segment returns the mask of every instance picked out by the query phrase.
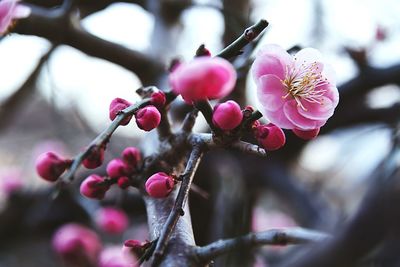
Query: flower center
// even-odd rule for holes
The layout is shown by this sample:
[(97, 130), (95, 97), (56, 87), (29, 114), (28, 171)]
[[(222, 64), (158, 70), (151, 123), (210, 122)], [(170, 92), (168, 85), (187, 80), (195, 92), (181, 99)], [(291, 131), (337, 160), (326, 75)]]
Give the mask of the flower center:
[(286, 77), (282, 82), (288, 91), (288, 93), (282, 98), (287, 98), (288, 96), (292, 96), (300, 107), (304, 110), (307, 110), (300, 101), (305, 100), (311, 103), (316, 103), (323, 104), (321, 96), (322, 97), (326, 91), (326, 89), (320, 89), (316, 90), (316, 88), (322, 85), (325, 85), (329, 83), (326, 78), (322, 76), (320, 68), (316, 61), (312, 63), (307, 65), (304, 63), (299, 66), (286, 66)]

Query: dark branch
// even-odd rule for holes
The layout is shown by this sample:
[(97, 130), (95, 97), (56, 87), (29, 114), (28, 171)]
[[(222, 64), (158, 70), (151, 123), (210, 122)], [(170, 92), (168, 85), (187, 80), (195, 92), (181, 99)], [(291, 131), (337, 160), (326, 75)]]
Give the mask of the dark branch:
[(186, 202), (194, 176), (203, 154), (201, 144), (199, 144), (194, 146), (187, 163), (186, 168), (184, 172), (180, 177), (182, 181), (175, 203), (174, 207), (170, 213), (163, 229), (158, 240), (156, 248), (154, 253), (153, 266), (157, 266), (160, 262), (168, 244), (169, 238), (174, 230), (177, 222), (180, 216), (183, 216), (184, 212), (184, 206)]
[(228, 252), (246, 247), (255, 247), (265, 245), (281, 245), (300, 244), (320, 241), (329, 237), (329, 235), (324, 233), (300, 228), (294, 228), (292, 229), (273, 229), (257, 233), (250, 233), (246, 235), (230, 239), (220, 240), (205, 246), (196, 248), (196, 254), (200, 261), (204, 262), (208, 262), (215, 258)]
[(268, 22), (265, 20), (260, 20), (260, 21), (247, 29), (244, 32), (241, 36), (228, 46), (224, 49), (217, 55), (216, 56), (228, 59), (235, 57), (240, 54), (240, 52), (245, 46), (258, 37), (261, 32), (268, 26)]

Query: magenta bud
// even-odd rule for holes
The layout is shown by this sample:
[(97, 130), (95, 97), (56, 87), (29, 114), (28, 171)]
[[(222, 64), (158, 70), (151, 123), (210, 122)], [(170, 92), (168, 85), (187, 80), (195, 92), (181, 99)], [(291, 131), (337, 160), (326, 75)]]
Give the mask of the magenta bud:
[(38, 174), (44, 179), (48, 181), (53, 182), (57, 180), (66, 169), (67, 168), (70, 161), (62, 158), (52, 152), (47, 152), (42, 154), (37, 158), (36, 163), (36, 169)]
[(136, 122), (139, 128), (146, 131), (150, 131), (158, 126), (161, 120), (161, 115), (160, 113), (155, 106), (149, 105), (139, 110), (136, 114)]
[(104, 179), (100, 176), (93, 174), (89, 176), (82, 182), (82, 183), (80, 187), (80, 193), (86, 197), (88, 198), (97, 199), (103, 199), (110, 186), (106, 184), (104, 184)]
[(174, 179), (170, 176), (163, 172), (158, 172), (149, 177), (145, 185), (146, 191), (151, 197), (156, 198), (163, 198), (169, 195), (169, 194), (172, 190), (174, 186)]
[(128, 177), (124, 176), (119, 178), (118, 179), (117, 183), (118, 185), (121, 189), (125, 189), (129, 187), (130, 185), (130, 181)]
[(108, 163), (108, 164), (106, 169), (107, 173), (110, 178), (116, 178), (124, 176), (127, 172), (128, 171), (128, 167), (124, 161), (121, 159), (117, 158), (112, 160)]
[(139, 149), (135, 147), (128, 147), (124, 149), (122, 153), (122, 158), (126, 164), (130, 166), (135, 167), (138, 165), (141, 160), (141, 153)]
[(268, 123), (270, 124), (258, 126), (255, 130), (255, 134), (257, 139), (261, 146), (267, 150), (271, 151), (276, 150), (284, 146), (286, 139), (285, 135), (282, 129), (271, 123)]
[[(121, 111), (133, 104), (124, 99), (120, 98), (116, 98), (112, 100), (109, 107), (109, 119), (113, 121)], [(130, 121), (132, 117), (133, 116), (129, 116), (122, 120), (120, 124), (121, 125), (127, 125)]]
[(145, 252), (146, 250), (150, 245), (150, 243), (148, 242), (142, 242), (138, 240), (126, 240), (124, 243), (122, 251), (124, 251), (122, 253), (127, 256), (132, 255), (133, 255), (138, 258), (141, 258)]
[(82, 263), (86, 263), (85, 267), (86, 266), (92, 265), (96, 264), (97, 258), (99, 253), (101, 249), (101, 243), (96, 233), (90, 229), (82, 225), (77, 224), (73, 223), (68, 224), (64, 225), (57, 230), (53, 236), (52, 241), (52, 247), (61, 258), (73, 266), (81, 266)]
[(96, 216), (96, 220), (95, 220), (98, 227), (103, 231), (110, 234), (119, 234), (125, 231), (128, 226), (128, 218), (125, 212), (122, 210), (110, 207), (104, 207), (106, 208), (102, 208), (97, 212)]
[(310, 140), (315, 138), (319, 134), (320, 128), (316, 128), (311, 130), (306, 130), (306, 131), (298, 129), (294, 128), (296, 129), (292, 129), (293, 133), (300, 138), (306, 140)]
[(85, 167), (89, 169), (93, 169), (98, 167), (101, 166), (104, 160), (104, 156), (105, 148), (103, 147), (97, 148), (99, 147), (93, 147), (95, 148), (91, 149), (89, 153), (86, 157), (82, 162), (82, 163)]
[(158, 91), (151, 94), (151, 104), (159, 108), (163, 107), (164, 106), (166, 102), (166, 98), (165, 93), (161, 91)]
[(223, 130), (231, 130), (235, 128), (240, 125), (241, 122), (243, 117), (243, 114), (240, 108), (240, 107), (235, 101), (229, 100), (229, 101), (219, 104), (215, 106), (212, 118), (214, 125)]

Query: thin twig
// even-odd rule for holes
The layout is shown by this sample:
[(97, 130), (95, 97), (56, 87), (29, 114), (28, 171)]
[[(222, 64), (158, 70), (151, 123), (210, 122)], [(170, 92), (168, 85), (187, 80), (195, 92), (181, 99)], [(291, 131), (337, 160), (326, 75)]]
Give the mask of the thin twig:
[(165, 250), (168, 244), (169, 239), (178, 221), (180, 216), (183, 216), (184, 212), (184, 206), (186, 202), (194, 176), (203, 154), (203, 149), (200, 143), (199, 145), (194, 146), (187, 163), (186, 168), (184, 172), (180, 177), (182, 181), (174, 206), (170, 213), (163, 229), (158, 240), (156, 248), (154, 253), (154, 257), (152, 266), (158, 266), (161, 260)]
[(236, 141), (229, 146), (232, 148), (241, 151), (245, 153), (252, 154), (264, 157), (268, 155), (267, 154), (266, 150), (257, 145), (252, 144), (244, 141)]
[(219, 130), (219, 129), (215, 127), (212, 121), (212, 117), (213, 111), (212, 107), (209, 101), (207, 100), (200, 100), (202, 101), (197, 101), (195, 102), (195, 106), (203, 115), (207, 123), (213, 132), (218, 132)]
[(241, 48), (242, 50), (245, 46), (258, 37), (261, 32), (267, 27), (269, 23), (268, 23), (265, 19), (261, 20), (257, 23), (246, 29), (242, 35), (218, 54), (217, 57), (221, 57), (227, 59), (229, 59), (236, 56), (240, 54)]
[(219, 240), (203, 247), (196, 248), (196, 254), (200, 261), (204, 262), (208, 262), (220, 255), (245, 247), (255, 247), (265, 245), (280, 245), (299, 244), (313, 242), (318, 242), (330, 237), (328, 234), (301, 228), (294, 228), (290, 229), (273, 229), (256, 233), (250, 233), (246, 235), (230, 239)]
[(151, 99), (144, 99), (121, 111), (108, 127), (94, 139), (86, 149), (75, 157), (69, 170), (61, 177), (61, 181), (68, 182), (73, 180), (75, 173), (82, 162), (89, 154), (92, 149), (101, 147), (107, 143), (114, 132), (119, 126), (121, 122), (127, 117), (132, 115), (136, 112), (141, 108), (150, 104)]
[(182, 131), (188, 133), (190, 133), (192, 130), (196, 121), (196, 119), (198, 115), (199, 110), (198, 109), (194, 109), (188, 113), (187, 114), (182, 123)]
[(161, 121), (157, 128), (157, 130), (160, 140), (163, 140), (171, 136), (172, 134), (171, 130), (171, 126), (168, 115), (164, 106), (163, 108), (159, 109), (161, 116)]

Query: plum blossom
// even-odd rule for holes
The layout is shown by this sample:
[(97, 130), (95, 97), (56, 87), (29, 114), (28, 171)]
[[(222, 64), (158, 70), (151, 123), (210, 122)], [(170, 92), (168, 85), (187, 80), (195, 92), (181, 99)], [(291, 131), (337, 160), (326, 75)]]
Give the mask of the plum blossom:
[(0, 2), (0, 35), (2, 35), (6, 33), (10, 26), (11, 26), (14, 19), (24, 18), (29, 16), (31, 11), (29, 7), (22, 5), (18, 4), (19, 0), (3, 0), (1, 1)]
[(306, 48), (301, 50), (293, 57), (287, 53), (284, 49), (277, 45), (267, 45), (261, 50), (252, 66), (252, 71), (253, 77), (257, 84), (258, 99), (262, 106), (263, 112), (270, 122), (282, 128), (287, 129), (311, 130), (323, 126), (326, 122), (333, 114), (339, 100), (339, 96), (333, 71), (329, 64), (324, 63), (320, 52), (312, 48)]
[(236, 72), (232, 65), (227, 60), (220, 58), (198, 57), (187, 63), (182, 63), (174, 69), (169, 78), (172, 89), (176, 94), (180, 94), (187, 103), (191, 104), (195, 101), (209, 99), (219, 99), (225, 97), (233, 90), (236, 80)]
[(96, 214), (96, 220), (95, 218), (96, 223), (101, 230), (107, 233), (114, 234), (119, 234), (126, 230), (128, 226), (129, 221), (127, 216), (125, 212), (122, 210), (116, 208), (110, 207), (106, 207), (99, 209)]

